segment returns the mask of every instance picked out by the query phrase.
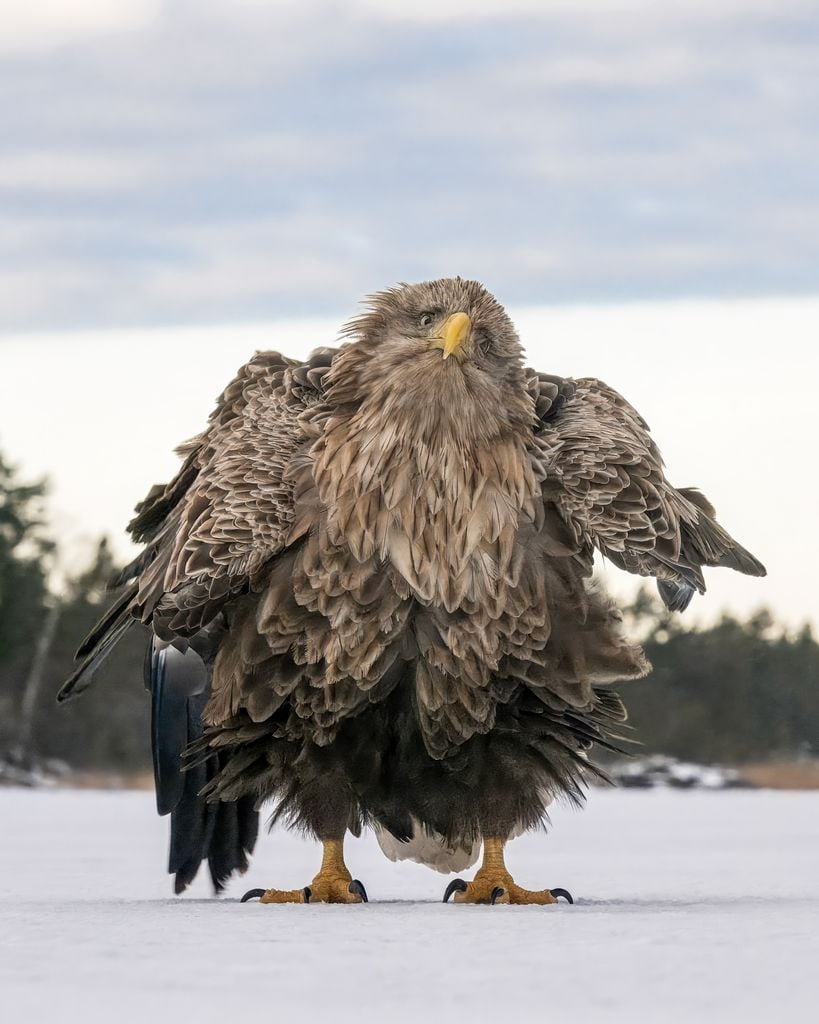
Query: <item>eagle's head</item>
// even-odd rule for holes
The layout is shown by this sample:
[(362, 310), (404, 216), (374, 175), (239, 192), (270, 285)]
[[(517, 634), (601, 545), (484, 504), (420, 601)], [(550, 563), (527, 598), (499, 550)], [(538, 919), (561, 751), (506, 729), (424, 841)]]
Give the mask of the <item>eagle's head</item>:
[(375, 556), (390, 560), (395, 570), (424, 601), (439, 599), (447, 609), (459, 607), (471, 585), (473, 568), (479, 576), (492, 563), (491, 579), (504, 578), (514, 546), (507, 542), (522, 521), (534, 522), (543, 500), (526, 450), (534, 422), (534, 401), (526, 387), (520, 342), (506, 311), (479, 282), (454, 278), (399, 286), (369, 297), (367, 310), (344, 329), (349, 341), (338, 352), (324, 381), (326, 396), (315, 425), (319, 432), (311, 450), (311, 470), (327, 520), (327, 535), (333, 543), (348, 546), (359, 562)]
[(483, 443), (531, 428), (533, 406), (525, 387), (520, 340), (506, 311), (481, 283), (456, 277), (402, 285), (369, 296), (366, 311), (346, 325), (342, 333), (351, 340), (336, 360), (328, 383), (333, 387), (337, 402), (352, 401), (365, 413), (394, 424), (425, 445), (451, 439), (461, 444)]

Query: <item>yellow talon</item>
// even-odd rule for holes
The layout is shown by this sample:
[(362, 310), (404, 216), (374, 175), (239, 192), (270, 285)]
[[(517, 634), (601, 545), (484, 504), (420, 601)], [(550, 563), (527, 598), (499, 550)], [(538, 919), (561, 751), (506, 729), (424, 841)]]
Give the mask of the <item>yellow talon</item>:
[(503, 850), (505, 842), (498, 838), (485, 838), (483, 862), (474, 879), (468, 883), (458, 879), (448, 885), (444, 898), (445, 903), (454, 892), (454, 901), (458, 903), (492, 904), (499, 903), (524, 905), (528, 904), (545, 905), (557, 903), (557, 896), (562, 894), (569, 902), (573, 902), (570, 895), (564, 890), (527, 890), (517, 885), (505, 866)]
[(253, 890), (246, 894), (243, 901), (258, 895), (261, 903), (305, 903), (320, 902), (349, 904), (367, 902), (367, 894), (361, 882), (353, 879), (344, 862), (343, 853), (343, 840), (328, 840), (323, 843), (323, 856), (320, 870), (307, 887), (301, 889), (289, 890), (269, 889), (265, 891)]

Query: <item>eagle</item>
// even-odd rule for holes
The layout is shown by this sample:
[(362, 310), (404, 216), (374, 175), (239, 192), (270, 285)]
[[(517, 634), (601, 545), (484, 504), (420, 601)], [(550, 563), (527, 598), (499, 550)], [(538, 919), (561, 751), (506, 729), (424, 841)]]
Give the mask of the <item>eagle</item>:
[(618, 748), (627, 711), (609, 684), (646, 675), (650, 667), (640, 646), (624, 634), (621, 614), (593, 577), (595, 552), (625, 571), (655, 579), (667, 609), (681, 612), (705, 586), (703, 567), (721, 566), (759, 577), (766, 569), (717, 523), (713, 507), (699, 490), (672, 487), (645, 421), (621, 395), (596, 378), (568, 379), (526, 368), (517, 331), (502, 305), (478, 282), (458, 277), (397, 286), (370, 296), (362, 313), (342, 328), (339, 347), (317, 349), (303, 362), (272, 351), (258, 352), (227, 386), (202, 433), (178, 448), (182, 464), (172, 482), (151, 488), (128, 528), (143, 550), (116, 580), (122, 592), (77, 651), (79, 665), (57, 695), (61, 702), (82, 691), (113, 646), (137, 622), (151, 630), (145, 677), (152, 696), (152, 739), (158, 811), (171, 814), (170, 870), (180, 893), (206, 860), (217, 892), (232, 873), (245, 871), (256, 840), (260, 808), (269, 801), (273, 819), (305, 832), (324, 847), (320, 871), (302, 889), (251, 889), (262, 903), (367, 902), (366, 888), (348, 872), (343, 853), (344, 836), (372, 828), (389, 859), (410, 858), (444, 872), (462, 872), (484, 857), (472, 881), (452, 880), (443, 898), (475, 903), (554, 904), (566, 889), (522, 889), (505, 867), (504, 848), (509, 839), (542, 823), (556, 797), (580, 803), (587, 783), (603, 774), (587, 754), (593, 745)]

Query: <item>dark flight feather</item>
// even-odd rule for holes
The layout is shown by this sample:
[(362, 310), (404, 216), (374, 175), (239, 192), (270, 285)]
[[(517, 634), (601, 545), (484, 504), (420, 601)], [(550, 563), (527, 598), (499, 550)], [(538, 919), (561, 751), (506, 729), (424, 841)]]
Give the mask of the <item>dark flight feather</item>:
[(202, 716), (210, 693), (209, 667), (191, 646), (182, 651), (171, 646), (159, 648), (154, 642), (146, 660), (146, 685), (152, 696), (152, 749), (158, 814), (171, 816), (170, 845), (168, 871), (175, 876), (175, 892), (180, 893), (191, 883), (203, 861), (207, 861), (212, 883), (218, 893), (232, 873), (245, 871), (257, 837), (258, 815), (253, 798), (245, 797), (234, 803), (211, 804), (200, 793), (220, 769), (227, 766), (229, 754), (186, 768), (184, 756), (187, 749), (203, 736)]

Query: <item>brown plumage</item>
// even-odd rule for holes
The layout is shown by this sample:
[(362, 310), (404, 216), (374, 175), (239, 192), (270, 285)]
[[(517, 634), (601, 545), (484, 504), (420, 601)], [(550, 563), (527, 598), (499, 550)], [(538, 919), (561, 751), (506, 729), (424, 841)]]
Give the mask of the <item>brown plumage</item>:
[(402, 844), (423, 834), (455, 856), (471, 850), (481, 835), (506, 836), (540, 822), (549, 799), (562, 792), (578, 799), (583, 778), (594, 771), (583, 753), (626, 718), (620, 699), (600, 685), (642, 675), (649, 669), (640, 647), (622, 636), (619, 613), (590, 580), (595, 549), (627, 571), (657, 578), (666, 604), (679, 609), (705, 587), (701, 567), (723, 565), (757, 576), (765, 569), (715, 522), (713, 509), (699, 492), (672, 488), (644, 420), (620, 395), (595, 379), (563, 380), (524, 368), (519, 340), (503, 307), (477, 282), (449, 279), (394, 288), (371, 298), (368, 311), (345, 328), (346, 345), (316, 351), (304, 364), (270, 352), (256, 354), (222, 395), (205, 431), (182, 447), (183, 466), (171, 484), (151, 490), (129, 528), (146, 550), (122, 576), (127, 591), (79, 651), (85, 662), (61, 691), (62, 700), (83, 687), (101, 658), (134, 618), (152, 627), (156, 646), (192, 647), (208, 666), (209, 691), (199, 756), (220, 755), (204, 792), (212, 801), (275, 800), (280, 814), (324, 839), (370, 823)]

